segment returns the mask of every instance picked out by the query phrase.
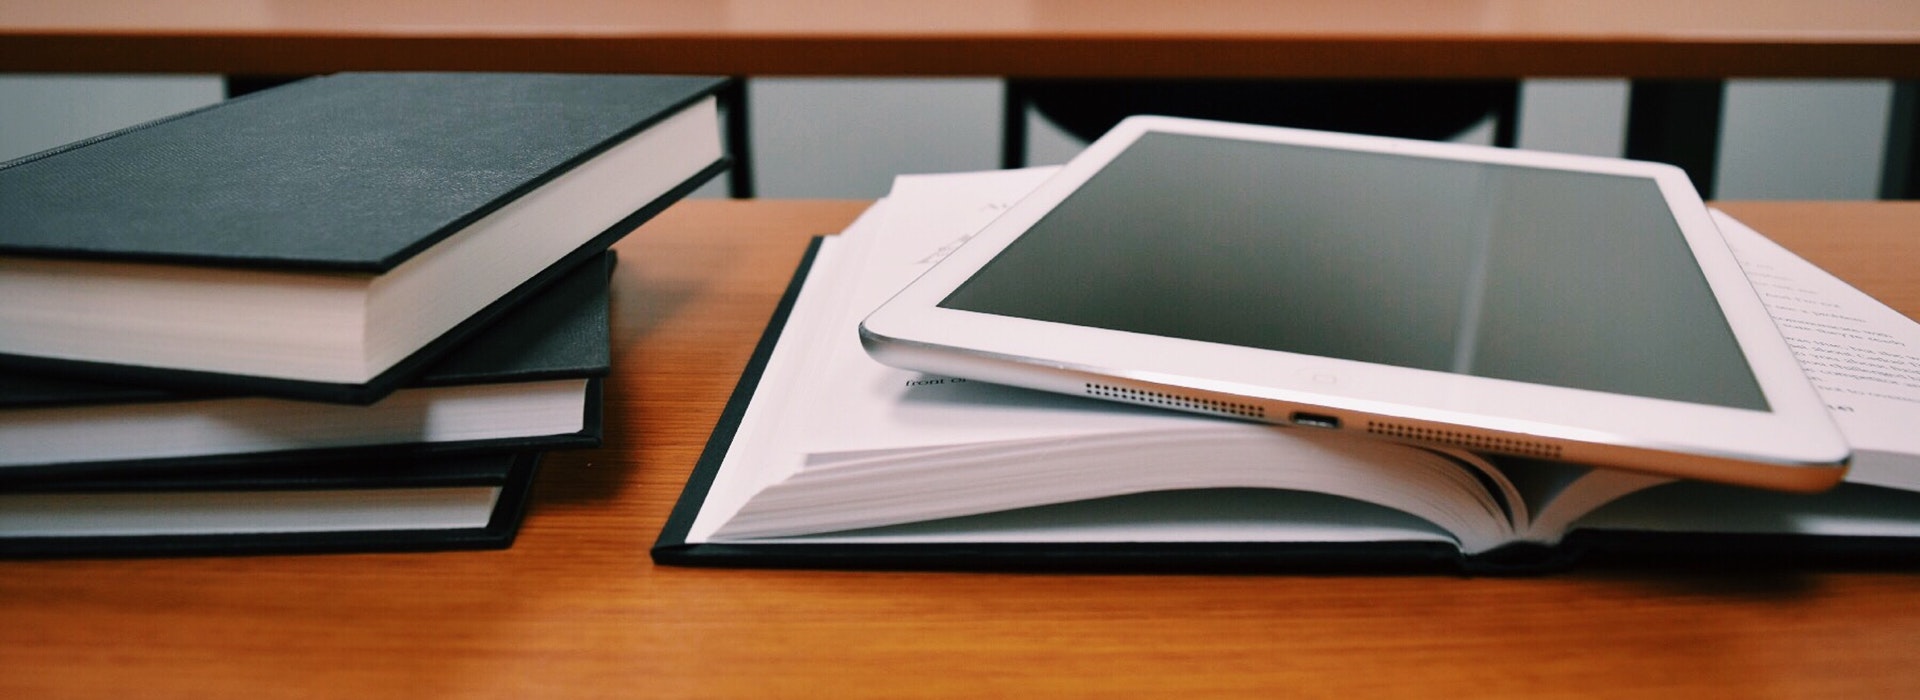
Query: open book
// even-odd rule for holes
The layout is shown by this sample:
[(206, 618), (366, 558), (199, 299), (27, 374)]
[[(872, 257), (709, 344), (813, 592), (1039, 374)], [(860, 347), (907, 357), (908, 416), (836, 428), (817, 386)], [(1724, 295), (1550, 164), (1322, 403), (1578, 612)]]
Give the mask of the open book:
[(1838, 540), (1920, 551), (1920, 432), (1900, 428), (1920, 424), (1920, 326), (1734, 221), (1720, 217), (1726, 236), (1754, 277), (1858, 453), (1848, 484), (1818, 496), (1783, 495), (1562, 464), (1484, 456), (1290, 427), (1252, 424), (926, 375), (885, 367), (866, 357), (854, 330), (862, 317), (1048, 175), (1036, 170), (907, 177), (842, 235), (822, 239), (802, 270), (653, 552), (657, 562), (690, 564), (970, 568), (1012, 566), (1252, 566), (1412, 564), (1527, 566), (1625, 542), (1664, 550), (1818, 547)]

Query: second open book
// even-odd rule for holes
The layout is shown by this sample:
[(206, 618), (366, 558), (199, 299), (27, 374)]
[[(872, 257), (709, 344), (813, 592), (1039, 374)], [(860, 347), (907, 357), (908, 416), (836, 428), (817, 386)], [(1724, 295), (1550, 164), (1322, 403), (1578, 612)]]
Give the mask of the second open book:
[(861, 349), (854, 329), (866, 314), (1049, 174), (1036, 170), (901, 177), (891, 192), (841, 235), (820, 241), (757, 354), (653, 553), (664, 563), (891, 567), (1107, 566), (1482, 565), (1558, 561), (1593, 551), (1738, 551), (1765, 557), (1837, 551), (1874, 554), (1920, 552), (1920, 433), (1906, 428), (1920, 424), (1920, 326), (1725, 216), (1719, 224), (1829, 403), (1857, 455), (1847, 484), (1817, 497), (1774, 494), (1561, 464), (1499, 458), (1277, 426), (1243, 423), (912, 373), (876, 364)]

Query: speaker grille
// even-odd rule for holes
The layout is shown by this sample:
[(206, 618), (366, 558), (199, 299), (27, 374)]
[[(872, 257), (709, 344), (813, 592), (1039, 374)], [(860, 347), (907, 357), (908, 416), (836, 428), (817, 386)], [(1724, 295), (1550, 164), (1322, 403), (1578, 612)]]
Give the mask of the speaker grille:
[(1146, 405), (1151, 405), (1260, 420), (1265, 418), (1265, 409), (1259, 405), (1223, 401), (1194, 396), (1186, 396), (1103, 384), (1087, 383), (1085, 389), (1087, 395), (1102, 398)]
[(1559, 446), (1543, 442), (1487, 436), (1450, 430), (1374, 421), (1369, 421), (1366, 432), (1389, 437), (1447, 444), (1474, 450), (1488, 451), (1522, 455), (1552, 460), (1560, 459), (1562, 450)]

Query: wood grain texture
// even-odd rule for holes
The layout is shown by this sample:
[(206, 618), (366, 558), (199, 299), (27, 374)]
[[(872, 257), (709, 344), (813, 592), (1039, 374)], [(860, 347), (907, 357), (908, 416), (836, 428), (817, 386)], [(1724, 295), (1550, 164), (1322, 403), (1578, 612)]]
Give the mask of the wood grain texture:
[[(522, 536), (510, 551), (421, 554), (0, 562), (0, 698), (405, 697), (919, 697), (1462, 696), (1895, 697), (1920, 692), (1920, 575), (1879, 572), (1586, 571), (1538, 578), (1044, 575), (718, 570), (653, 567), (646, 554), (809, 236), (844, 228), (864, 202), (696, 201), (683, 202), (621, 243), (615, 303), (616, 369), (607, 395), (608, 427), (604, 448), (549, 456)], [(1742, 202), (1726, 210), (1919, 318), (1920, 204)]]
[(1604, 3), (1569, 0), (1310, 0), (1276, 3), (1259, 0), (1014, 0), (886, 2), (855, 0), (688, 2), (677, 0), (422, 1), (324, 0), (75, 0), (57, 2), (0, 1), (0, 71), (161, 72), (300, 74), (355, 70), (510, 70), (798, 75), (1421, 77), (1621, 76), (1640, 77), (1920, 77), (1920, 4), (1879, 0), (1833, 0), (1814, 4), (1784, 0), (1622, 0)]

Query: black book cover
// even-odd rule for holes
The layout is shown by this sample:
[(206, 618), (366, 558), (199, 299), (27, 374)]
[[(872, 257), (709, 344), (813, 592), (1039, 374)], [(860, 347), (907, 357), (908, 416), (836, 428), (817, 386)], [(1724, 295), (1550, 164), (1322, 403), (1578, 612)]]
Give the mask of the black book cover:
[[(329, 448), (311, 451), (186, 457), (120, 462), (51, 465), (46, 467), (10, 467), (9, 471), (67, 473), (132, 469), (145, 472), (177, 465), (278, 462), (371, 450), (412, 455), (480, 451), (583, 448), (597, 446), (601, 438), (600, 385), (610, 370), (610, 279), (616, 257), (612, 251), (597, 256), (548, 288), (538, 292), (407, 384), (411, 388), (530, 382), (558, 379), (590, 378), (584, 429), (577, 434), (439, 443)], [(179, 392), (142, 386), (115, 384), (0, 370), (0, 427), (9, 420), (9, 411), (62, 407), (83, 408), (111, 412), (124, 405), (230, 398), (238, 394)]]
[[(1037, 543), (977, 542), (927, 544), (913, 543), (689, 543), (686, 538), (704, 502), (742, 420), (815, 257), (816, 239), (778, 304), (650, 554), (657, 564), (683, 566), (884, 570), (1293, 573), (1537, 575), (1579, 568), (1686, 569), (1910, 569), (1920, 565), (1920, 539), (1893, 537), (1847, 537), (1778, 533), (1699, 533), (1575, 530), (1556, 546), (1518, 542), (1471, 556), (1444, 542), (1059, 542)], [(1785, 510), (1792, 495), (1776, 494)]]
[(0, 254), (265, 268), (383, 272), (620, 141), (718, 89), (724, 80), (697, 77), (600, 75), (349, 73), (312, 78), (0, 165), (0, 210), (8, 211), (8, 224), (0, 235)]
[(218, 466), (180, 469), (163, 476), (99, 476), (75, 478), (27, 476), (0, 473), (0, 498), (53, 494), (175, 493), (358, 490), (430, 489), (452, 487), (497, 487), (501, 489), (484, 526), (446, 529), (407, 529), (147, 535), (25, 536), (0, 532), (0, 557), (31, 558), (171, 555), (175, 556), (406, 551), (506, 548), (512, 544), (525, 513), (540, 456), (537, 452), (466, 455), (412, 461), (401, 456), (306, 463), (266, 471)]
[[(720, 89), (725, 79), (659, 76), (380, 73), (325, 75), (1, 164), (0, 209), (8, 212), (8, 225), (0, 228), (0, 255), (87, 260), (150, 262), (270, 270), (382, 273), (574, 167)], [(365, 383), (337, 383), (0, 353), (0, 364), (20, 370), (190, 391), (231, 391), (346, 403), (370, 403), (404, 383), (530, 294), (557, 279), (722, 171), (728, 164), (723, 157), (626, 217), (414, 353)]]

